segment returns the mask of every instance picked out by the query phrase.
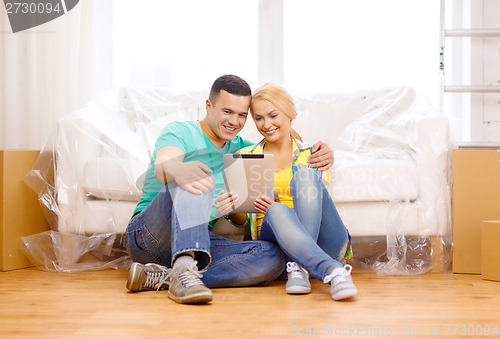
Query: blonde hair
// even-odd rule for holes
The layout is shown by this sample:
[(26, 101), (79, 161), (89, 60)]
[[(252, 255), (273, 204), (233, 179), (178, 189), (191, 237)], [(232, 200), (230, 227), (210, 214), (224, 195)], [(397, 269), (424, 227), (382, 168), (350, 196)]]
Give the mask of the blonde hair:
[[(296, 107), (292, 97), (287, 90), (283, 87), (279, 85), (272, 83), (266, 83), (261, 86), (257, 88), (252, 97), (252, 101), (250, 106), (250, 110), (252, 117), (254, 116), (253, 107), (253, 103), (255, 99), (260, 99), (268, 101), (274, 105), (277, 109), (288, 117), (293, 121), (297, 116)], [(291, 127), (291, 135), (298, 140), (302, 141), (300, 135)]]

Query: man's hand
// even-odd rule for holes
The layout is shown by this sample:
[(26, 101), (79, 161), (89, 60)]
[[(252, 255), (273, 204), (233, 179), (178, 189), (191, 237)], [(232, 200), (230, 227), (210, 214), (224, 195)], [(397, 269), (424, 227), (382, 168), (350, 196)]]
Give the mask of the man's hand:
[(172, 146), (166, 146), (158, 150), (155, 163), (155, 177), (161, 182), (166, 184), (173, 180), (181, 187), (187, 191), (194, 194), (200, 194), (208, 191), (213, 187), (213, 183), (210, 177), (212, 170), (207, 166), (199, 161), (183, 162), (184, 156), (184, 152), (179, 148)]
[(313, 145), (312, 149), (312, 153), (309, 159), (309, 163), (311, 167), (317, 167), (319, 171), (325, 171), (329, 169), (333, 165), (334, 161), (334, 155), (332, 150), (329, 145), (321, 141), (319, 141)]
[(179, 186), (189, 192), (195, 194), (201, 194), (208, 191), (214, 186), (209, 174), (213, 174), (209, 167), (202, 163), (198, 161), (194, 161), (190, 162), (182, 163), (177, 164), (177, 167), (174, 171), (174, 179)]

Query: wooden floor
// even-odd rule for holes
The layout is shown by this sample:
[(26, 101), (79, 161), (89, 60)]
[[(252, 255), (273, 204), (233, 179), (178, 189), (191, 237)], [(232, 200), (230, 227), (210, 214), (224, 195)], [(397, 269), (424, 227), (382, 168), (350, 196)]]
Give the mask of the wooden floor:
[(209, 305), (180, 305), (168, 299), (166, 291), (154, 292), (128, 293), (125, 287), (128, 271), (110, 270), (75, 273), (50, 273), (33, 268), (0, 273), (0, 337), (33, 338), (249, 338), (313, 337), (384, 337), (397, 335), (413, 337), (460, 336), (464, 334), (500, 335), (500, 282), (483, 281), (480, 276), (445, 273), (432, 273), (416, 276), (390, 276), (378, 277), (375, 273), (364, 271), (353, 271), (353, 277), (359, 291), (358, 296), (352, 301), (335, 302), (330, 298), (328, 286), (312, 279), (313, 292), (309, 295), (293, 296), (285, 294), (284, 281), (278, 281), (264, 286), (213, 290), (214, 300)]

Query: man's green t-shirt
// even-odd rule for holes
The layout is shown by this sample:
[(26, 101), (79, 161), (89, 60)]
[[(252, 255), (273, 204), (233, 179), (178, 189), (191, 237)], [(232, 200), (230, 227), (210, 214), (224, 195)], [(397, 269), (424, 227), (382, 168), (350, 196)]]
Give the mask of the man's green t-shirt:
[[(165, 185), (156, 178), (154, 174), (156, 155), (159, 149), (166, 146), (174, 146), (183, 150), (184, 154), (184, 158), (183, 162), (198, 161), (202, 162), (212, 170), (216, 181), (214, 197), (218, 196), (220, 190), (224, 189), (223, 172), (223, 155), (227, 153), (231, 154), (254, 143), (237, 136), (232, 140), (226, 142), (223, 148), (219, 148), (210, 141), (201, 130), (198, 121), (185, 121), (183, 122), (174, 122), (165, 126), (161, 132), (156, 142), (154, 152), (146, 173), (142, 196), (133, 214), (135, 214), (143, 210), (153, 199), (157, 194)], [(219, 217), (215, 204), (213, 202), (210, 218), (211, 221)], [(209, 227), (213, 227), (213, 222), (211, 222)]]

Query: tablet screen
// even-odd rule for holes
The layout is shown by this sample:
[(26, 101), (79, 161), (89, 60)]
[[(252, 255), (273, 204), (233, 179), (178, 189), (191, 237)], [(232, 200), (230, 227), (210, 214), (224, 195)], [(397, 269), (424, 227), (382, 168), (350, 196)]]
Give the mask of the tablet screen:
[(224, 163), (224, 170), (225, 190), (234, 193), (238, 195), (238, 201), (235, 205), (232, 213), (257, 213), (254, 207), (254, 200), (263, 195), (273, 198), (274, 184), (274, 158), (272, 154), (225, 154), (223, 159)]

